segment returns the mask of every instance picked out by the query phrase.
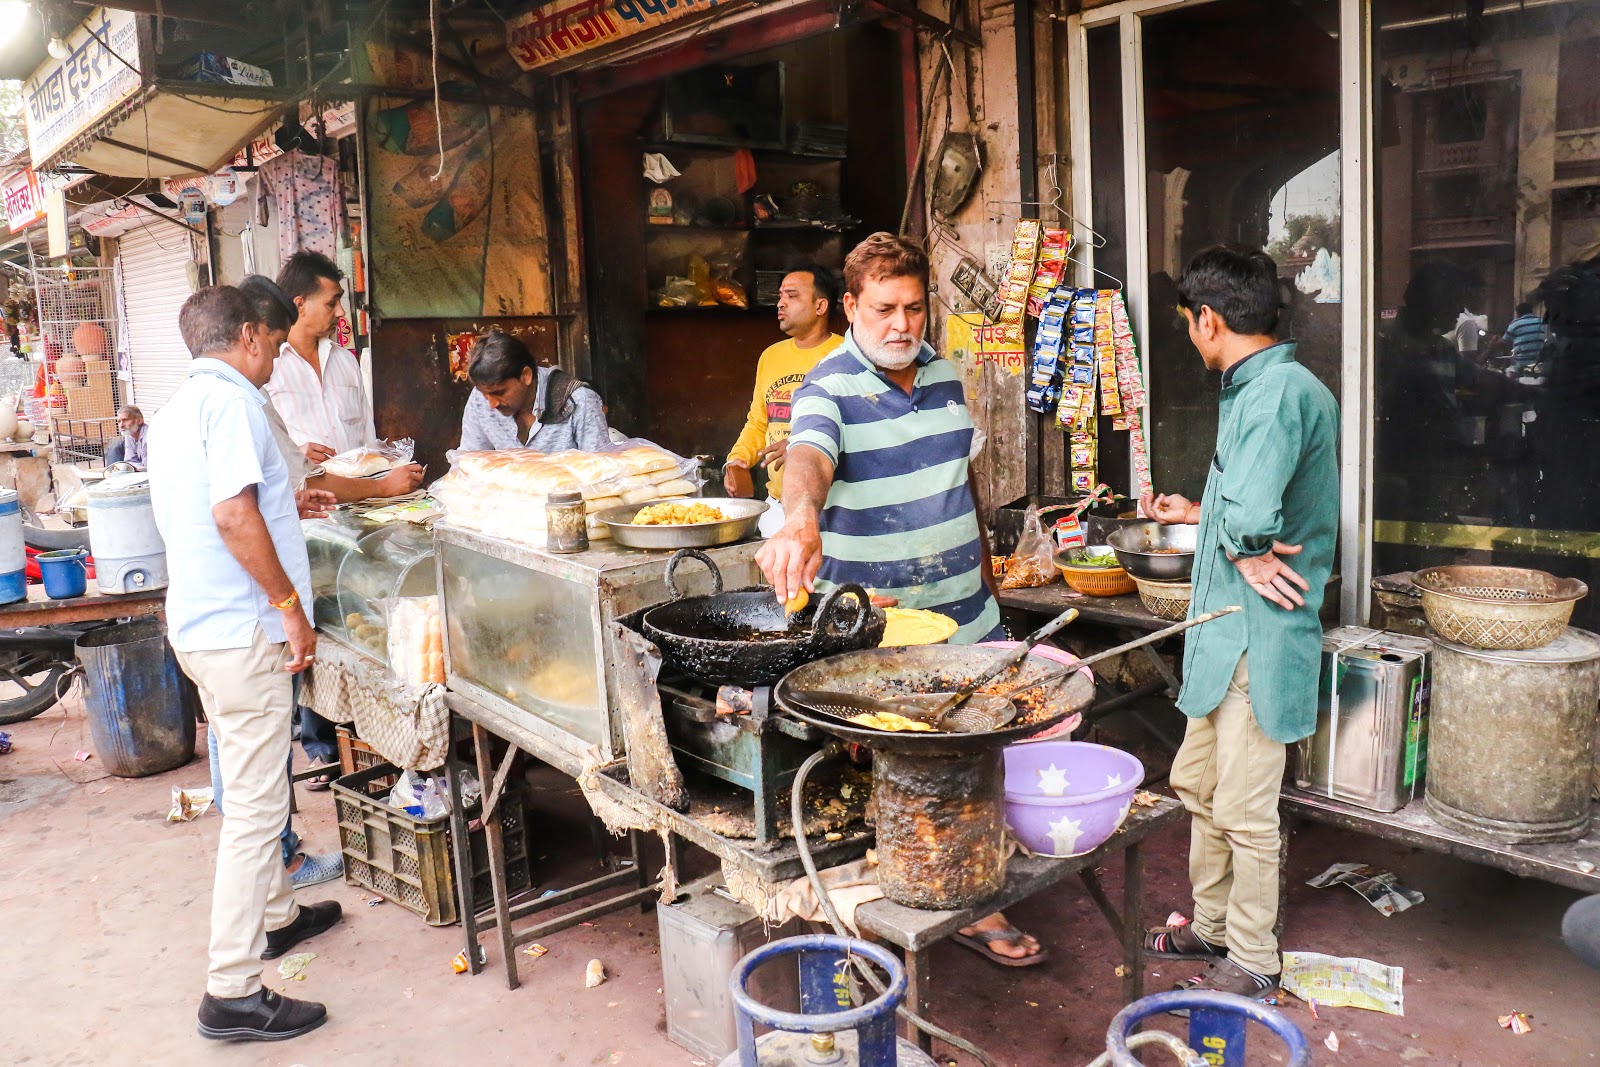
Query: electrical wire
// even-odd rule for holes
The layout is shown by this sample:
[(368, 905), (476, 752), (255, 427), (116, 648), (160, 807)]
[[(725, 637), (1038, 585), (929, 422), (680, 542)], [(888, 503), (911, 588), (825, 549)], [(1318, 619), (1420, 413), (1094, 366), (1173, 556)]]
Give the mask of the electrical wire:
[[(791, 788), (791, 820), (794, 837), (802, 864), (827, 918), (838, 935), (849, 939), (855, 937), (844, 924), (820, 878), (819, 872), (811, 855), (804, 827), (803, 797), (805, 780), (816, 765), (835, 752), (835, 746), (831, 745), (812, 754), (797, 770)], [(985, 1067), (996, 1067), (995, 1061), (975, 1045), (911, 1012), (902, 1004), (896, 1008), (897, 1015), (924, 1032), (974, 1057)], [(860, 958), (851, 955), (846, 958), (870, 985), (882, 996), (887, 988), (875, 971)]]
[(443, 144), (443, 131), (440, 83), (438, 69), (439, 46), (437, 22), (437, 0), (429, 0), (429, 13), (433, 94), (439, 157), (438, 166), (430, 181), (437, 183), (443, 174), (445, 167), (445, 152)]

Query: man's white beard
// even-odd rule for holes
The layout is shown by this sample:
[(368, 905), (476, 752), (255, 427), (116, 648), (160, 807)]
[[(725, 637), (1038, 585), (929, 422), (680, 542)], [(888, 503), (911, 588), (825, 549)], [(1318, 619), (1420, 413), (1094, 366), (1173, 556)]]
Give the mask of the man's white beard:
[[(898, 370), (906, 368), (914, 362), (921, 349), (921, 339), (911, 334), (891, 334), (885, 337), (884, 342), (876, 346), (862, 345), (863, 352), (874, 365), (885, 370)], [(903, 349), (889, 347), (888, 341), (908, 339), (912, 342)]]

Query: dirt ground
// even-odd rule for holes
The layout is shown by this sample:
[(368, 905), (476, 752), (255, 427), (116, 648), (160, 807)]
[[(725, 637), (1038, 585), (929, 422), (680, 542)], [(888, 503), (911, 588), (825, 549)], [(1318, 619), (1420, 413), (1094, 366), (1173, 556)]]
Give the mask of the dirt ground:
[[(10, 1064), (306, 1065), (361, 1064), (690, 1065), (698, 1061), (666, 1038), (655, 917), (632, 909), (552, 937), (543, 958), (520, 957), (524, 985), (509, 992), (495, 947), (482, 976), (457, 976), (449, 963), (462, 946), (460, 927), (432, 928), (395, 904), (365, 905), (370, 894), (338, 882), (301, 892), (310, 900), (338, 899), (347, 911), (343, 924), (303, 947), (318, 954), (304, 981), (284, 982), (269, 968), (268, 984), (328, 1004), (331, 1020), (313, 1035), (278, 1045), (216, 1045), (196, 1036), (193, 1020), (203, 984), (214, 848), (221, 821), (213, 812), (189, 823), (165, 823), (172, 785), (207, 783), (203, 758), (166, 775), (134, 781), (108, 777), (96, 759), (74, 762), (73, 753), (92, 748), (80, 706), (70, 700), (31, 722), (10, 727), (16, 750), (0, 759), (0, 926), (6, 964), (0, 971), (0, 1055)], [(1575, 892), (1340, 832), (1313, 827), (1294, 840), (1286, 947), (1373, 959), (1405, 967), (1406, 1017), (1326, 1008), (1316, 1021), (1298, 1004), (1288, 1013), (1312, 1038), (1316, 1064), (1355, 1067), (1567, 1067), (1600, 1061), (1600, 977), (1572, 959), (1559, 941), (1559, 922)], [(1113, 937), (1079, 885), (1071, 882), (1014, 910), (1011, 917), (1053, 949), (1052, 960), (1031, 970), (1002, 970), (950, 945), (934, 950), (933, 1016), (1013, 1067), (1077, 1067), (1102, 1051), (1105, 1025), (1121, 1005)], [(541, 886), (560, 887), (597, 873), (599, 863), (575, 786), (549, 770), (535, 774), (535, 872)], [(1407, 913), (1386, 919), (1347, 889), (1310, 890), (1304, 879), (1339, 861), (1362, 861), (1395, 871), (1429, 899)], [(1185, 904), (1184, 833), (1174, 831), (1147, 846), (1147, 921)], [(336, 848), (332, 801), (301, 788), (299, 827), (313, 849)], [(1535, 1030), (1519, 1037), (1497, 1027), (1496, 1015), (1529, 1012)], [(611, 978), (595, 990), (582, 987), (584, 965), (602, 959)], [(1170, 965), (1151, 967), (1148, 989), (1164, 989), (1180, 974)], [(1257, 1038), (1251, 1063), (1284, 1062)], [(1105, 873), (1113, 897), (1120, 893), (1118, 864)], [(1339, 1052), (1322, 1045), (1336, 1031)]]

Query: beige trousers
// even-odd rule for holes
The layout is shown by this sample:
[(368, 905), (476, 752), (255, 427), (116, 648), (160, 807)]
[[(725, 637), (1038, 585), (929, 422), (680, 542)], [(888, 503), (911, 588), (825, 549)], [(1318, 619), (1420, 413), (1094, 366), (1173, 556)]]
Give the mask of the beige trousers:
[(1278, 803), (1286, 759), (1286, 746), (1267, 737), (1256, 722), (1250, 701), (1247, 655), (1242, 655), (1224, 699), (1207, 717), (1189, 719), (1186, 734), (1171, 770), (1170, 783), (1192, 816), (1190, 870), (1194, 901), (1193, 930), (1207, 942), (1227, 946), (1229, 957), (1239, 965), (1262, 974), (1278, 974), (1282, 965), (1274, 929), (1279, 908), (1280, 828)]
[(216, 731), (221, 775), (226, 798), (214, 884), (207, 992), (216, 997), (234, 998), (251, 995), (260, 988), (267, 931), (289, 926), (299, 913), (280, 853), (279, 837), (289, 815), (290, 795), (284, 768), (289, 757), (293, 706), (291, 676), (282, 669), (288, 658), (286, 644), (268, 642), (259, 626), (249, 648), (175, 654), (186, 674), (196, 683), (211, 730)]

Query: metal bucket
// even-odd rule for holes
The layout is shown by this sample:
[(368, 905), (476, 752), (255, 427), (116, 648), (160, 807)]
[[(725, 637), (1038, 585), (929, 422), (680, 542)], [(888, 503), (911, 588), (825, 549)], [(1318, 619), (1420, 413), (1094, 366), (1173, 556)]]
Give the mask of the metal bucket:
[(1554, 643), (1527, 651), (1485, 651), (1439, 640), (1434, 651), (1426, 804), (1430, 814), (1445, 827), (1508, 844), (1575, 840), (1586, 835), (1590, 822), (1590, 797), (1597, 704), (1600, 699), (1600, 637), (1570, 627)]
[(196, 720), (200, 705), (197, 692), (182, 672), (166, 640), (163, 623), (147, 619), (91, 630), (76, 642), (76, 654), (84, 670), (88, 721), (96, 753), (111, 774), (123, 777), (144, 777), (177, 768), (193, 759), (196, 739)]

